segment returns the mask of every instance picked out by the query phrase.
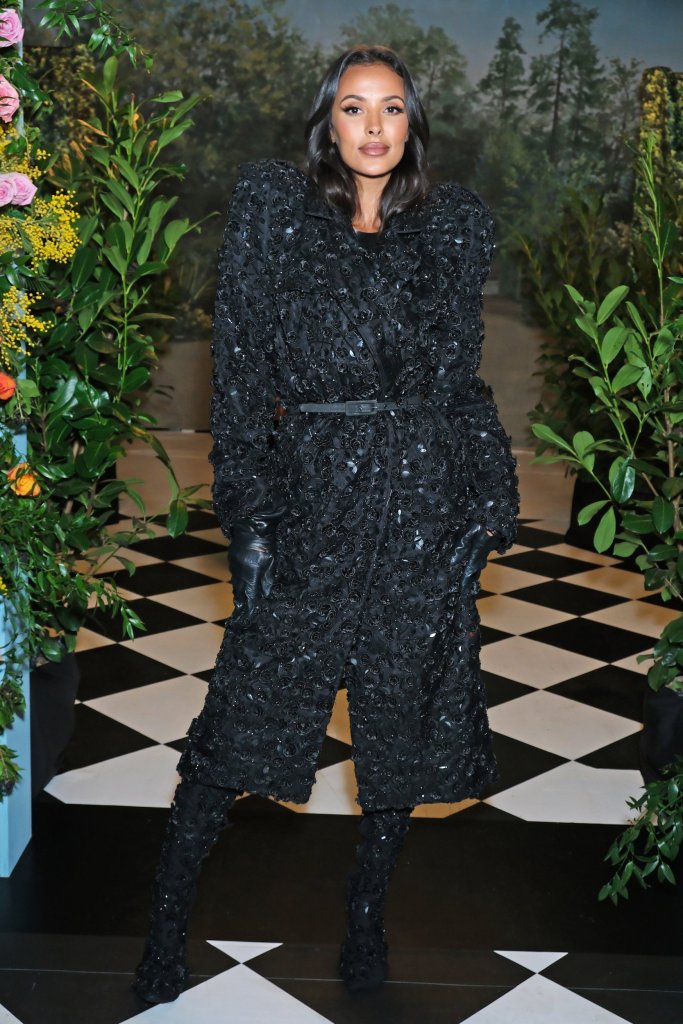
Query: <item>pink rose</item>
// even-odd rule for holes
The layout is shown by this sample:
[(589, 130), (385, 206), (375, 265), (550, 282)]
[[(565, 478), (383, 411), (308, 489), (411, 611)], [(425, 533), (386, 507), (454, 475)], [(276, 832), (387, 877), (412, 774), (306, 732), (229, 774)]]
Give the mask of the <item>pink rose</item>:
[(16, 188), (9, 174), (0, 174), (0, 206), (5, 206), (12, 203), (14, 200)]
[(0, 74), (0, 120), (7, 122), (11, 121), (12, 117), (19, 107), (19, 96), (17, 91), (14, 87), (4, 76)]
[(20, 41), (24, 35), (24, 31), (19, 14), (15, 10), (7, 9), (0, 12), (0, 48), (13, 45)]
[(1, 176), (10, 179), (14, 186), (15, 192), (12, 204), (22, 206), (29, 205), (32, 201), (37, 189), (36, 187), (28, 176), (19, 172), (10, 172)]

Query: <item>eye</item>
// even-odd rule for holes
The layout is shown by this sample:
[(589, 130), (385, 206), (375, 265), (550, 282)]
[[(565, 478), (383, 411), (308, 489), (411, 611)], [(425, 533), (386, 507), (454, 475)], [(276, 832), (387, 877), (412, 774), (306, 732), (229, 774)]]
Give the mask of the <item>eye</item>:
[(351, 105), (342, 108), (343, 111), (349, 113), (355, 112), (360, 110), (359, 106)]
[(404, 114), (404, 108), (395, 105), (391, 105), (386, 108), (386, 110), (395, 114)]

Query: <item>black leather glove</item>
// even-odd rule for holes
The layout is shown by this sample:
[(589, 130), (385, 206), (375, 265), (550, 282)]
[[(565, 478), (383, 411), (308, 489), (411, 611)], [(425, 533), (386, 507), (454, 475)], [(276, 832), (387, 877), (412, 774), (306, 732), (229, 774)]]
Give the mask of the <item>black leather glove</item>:
[(274, 577), (277, 524), (282, 517), (282, 511), (274, 513), (263, 513), (247, 518), (236, 520), (231, 527), (231, 541), (228, 551), (228, 559), (231, 575), (235, 611), (240, 611), (245, 608), (249, 616), (262, 596), (266, 597), (271, 593)]
[(451, 559), (453, 565), (464, 565), (461, 583), (463, 587), (467, 586), (483, 569), (486, 565), (489, 553), (497, 548), (501, 541), (497, 534), (489, 534), (485, 526), (479, 523), (473, 523), (463, 534), (457, 544)]

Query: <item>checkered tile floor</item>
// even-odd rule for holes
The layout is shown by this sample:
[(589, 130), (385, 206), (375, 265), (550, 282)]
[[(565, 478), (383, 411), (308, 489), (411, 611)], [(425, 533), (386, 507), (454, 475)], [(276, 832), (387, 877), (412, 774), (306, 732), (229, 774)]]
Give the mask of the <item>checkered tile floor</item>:
[[(494, 556), (481, 577), (482, 660), (501, 779), (484, 797), (484, 802), (524, 820), (615, 824), (625, 820), (627, 797), (639, 790), (638, 738), (645, 663), (639, 666), (636, 655), (651, 649), (652, 640), (677, 613), (643, 590), (640, 574), (621, 567), (617, 560), (563, 544), (560, 536), (526, 522), (520, 526), (518, 544), (503, 556)], [(68, 750), (63, 771), (49, 784), (48, 793), (65, 803), (168, 807), (176, 783), (175, 766), (188, 724), (201, 707), (226, 618), (232, 610), (225, 542), (210, 513), (194, 513), (189, 535), (174, 541), (161, 532), (129, 553), (138, 569), (124, 584), (148, 631), (133, 640), (118, 640), (115, 627), (94, 614), (81, 634), (77, 655), (82, 676), (76, 738)], [(287, 805), (293, 813), (357, 814), (345, 690), (340, 691), (331, 720), (313, 795), (307, 806)], [(444, 816), (465, 812), (479, 801), (419, 807), (417, 816)]]
[[(221, 841), (212, 879), (207, 879), (190, 956), (194, 983), (173, 1005), (149, 1009), (136, 1002), (128, 987), (146, 924), (148, 883), (176, 780), (175, 767), (189, 721), (200, 710), (231, 602), (225, 541), (209, 513), (194, 513), (188, 535), (173, 542), (163, 530), (128, 553), (138, 569), (120, 577), (148, 631), (134, 640), (121, 640), (112, 624), (94, 613), (81, 633), (77, 654), (81, 675), (76, 732), (58, 773), (39, 802), (33, 860), (25, 858), (13, 879), (0, 884), (0, 897), (39, 888), (41, 907), (0, 913), (0, 946), (0, 1024), (223, 1024), (497, 1024), (681, 1024), (683, 1020), (683, 955), (670, 893), (648, 895), (624, 930), (617, 911), (595, 901), (595, 892), (606, 876), (600, 857), (627, 814), (626, 799), (639, 791), (638, 744), (645, 665), (636, 660), (677, 612), (643, 590), (640, 575), (612, 558), (567, 545), (541, 521), (523, 520), (515, 549), (491, 559), (481, 578), (482, 661), (501, 780), (479, 800), (419, 807), (412, 831), (405, 863), (398, 868), (389, 916), (391, 979), (380, 992), (352, 998), (336, 978), (337, 937), (342, 923), (342, 885), (333, 879), (342, 844), (350, 844), (349, 816), (357, 814), (345, 690), (338, 694), (310, 803), (302, 807), (244, 796), (234, 811), (257, 829), (240, 854)], [(304, 903), (293, 904), (290, 868), (308, 873)], [(233, 908), (226, 922), (222, 888), (236, 872), (240, 880), (224, 898)], [(665, 930), (664, 950), (645, 937)], [(236, 890), (255, 885), (249, 898)]]

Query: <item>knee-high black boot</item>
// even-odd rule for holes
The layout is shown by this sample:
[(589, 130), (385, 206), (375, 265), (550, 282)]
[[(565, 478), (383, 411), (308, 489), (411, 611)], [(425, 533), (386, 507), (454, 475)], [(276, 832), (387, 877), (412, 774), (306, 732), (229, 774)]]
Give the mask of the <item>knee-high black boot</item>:
[(185, 946), (187, 923), (201, 866), (227, 822), (227, 813), (239, 794), (236, 790), (215, 787), (183, 779), (177, 787), (163, 843), (153, 889), (151, 926), (142, 961), (137, 968), (132, 988), (146, 1001), (156, 1003), (172, 1001), (180, 994), (186, 982), (188, 973), (185, 961)]
[(347, 885), (347, 930), (341, 953), (339, 971), (349, 991), (356, 991), (376, 988), (385, 980), (387, 972), (387, 953), (383, 917), (385, 900), (390, 877), (407, 831), (412, 808), (364, 813), (360, 820), (360, 831), (363, 838), (356, 849), (356, 864), (349, 877)]

